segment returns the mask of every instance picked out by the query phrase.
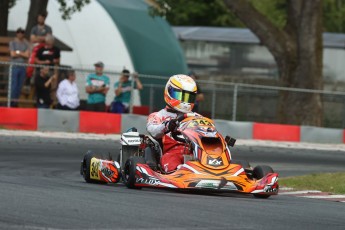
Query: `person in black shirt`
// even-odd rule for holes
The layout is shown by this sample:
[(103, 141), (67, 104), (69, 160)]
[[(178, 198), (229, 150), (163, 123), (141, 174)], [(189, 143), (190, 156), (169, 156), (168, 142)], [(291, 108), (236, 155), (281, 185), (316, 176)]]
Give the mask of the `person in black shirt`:
[(45, 39), (45, 46), (41, 48), (37, 51), (35, 62), (37, 64), (44, 65), (55, 66), (60, 64), (60, 49), (55, 46), (54, 45), (54, 38), (52, 35), (48, 34)]
[(57, 76), (56, 74), (55, 74), (51, 76), (49, 74), (49, 68), (50, 67), (46, 66), (40, 69), (40, 74), (36, 76), (35, 81), (36, 93), (37, 105), (36, 103), (37, 108), (49, 108), (52, 102), (52, 100), (50, 96), (51, 86), (53, 80), (56, 80)]

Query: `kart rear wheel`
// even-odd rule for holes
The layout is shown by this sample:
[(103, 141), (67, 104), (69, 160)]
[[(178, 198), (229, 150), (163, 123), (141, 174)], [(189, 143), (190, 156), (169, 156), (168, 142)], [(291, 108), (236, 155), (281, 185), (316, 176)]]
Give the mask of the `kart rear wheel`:
[[(253, 177), (256, 179), (260, 179), (264, 177), (266, 175), (274, 172), (272, 168), (270, 166), (264, 165), (257, 165), (253, 170)], [(270, 197), (270, 195), (262, 194), (253, 194), (255, 197), (260, 198), (266, 198)]]
[(83, 177), (87, 183), (106, 183), (101, 181), (95, 180), (90, 178), (90, 168), (91, 160), (92, 158), (105, 159), (102, 155), (93, 153), (92, 151), (88, 151), (84, 157), (84, 158), (81, 164), (81, 173)]
[(124, 166), (122, 176), (123, 174), (123, 181), (126, 186), (131, 189), (140, 189), (140, 187), (136, 187), (135, 185), (136, 179), (136, 167), (138, 163), (145, 164), (145, 159), (142, 157), (132, 156), (134, 157), (130, 157), (126, 162)]

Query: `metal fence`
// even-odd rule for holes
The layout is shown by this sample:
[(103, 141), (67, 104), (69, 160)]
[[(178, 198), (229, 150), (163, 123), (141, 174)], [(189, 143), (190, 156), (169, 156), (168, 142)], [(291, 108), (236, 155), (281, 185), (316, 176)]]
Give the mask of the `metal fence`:
[[(323, 107), (323, 123), (325, 127), (341, 128), (345, 128), (345, 92), (291, 88), (262, 85), (214, 81), (208, 81), (198, 80), (202, 92), (205, 96), (205, 100), (199, 103), (199, 112), (204, 115), (212, 118), (239, 121), (251, 121), (273, 123), (278, 122), (277, 115), (277, 111), (279, 95), (280, 91), (289, 91), (293, 93), (301, 95), (306, 94), (320, 94), (322, 99)], [(132, 90), (131, 107), (131, 112), (134, 105), (142, 104), (149, 107), (150, 112), (156, 111), (160, 109), (165, 105), (163, 94), (166, 80), (169, 76), (158, 76), (139, 74), (145, 88), (140, 92), (140, 98), (138, 92)], [(5, 106), (9, 106), (11, 101), (10, 94), (11, 70), (10, 63), (4, 62), (0, 62), (0, 105)], [(84, 88), (87, 75), (95, 71), (91, 69), (75, 69), (77, 74), (77, 78), (76, 82), (78, 86), (81, 100), (84, 101), (88, 98)], [(111, 82), (109, 91), (106, 102), (108, 105), (114, 100), (114, 83), (118, 80), (121, 73), (118, 71), (105, 71)], [(35, 105), (34, 93), (31, 98), (29, 97), (19, 100), (21, 106), (32, 107)], [(61, 80), (63, 77), (63, 71), (71, 67), (59, 67)], [(24, 86), (23, 91), (28, 91), (28, 88), (32, 87), (32, 81), (31, 84)]]

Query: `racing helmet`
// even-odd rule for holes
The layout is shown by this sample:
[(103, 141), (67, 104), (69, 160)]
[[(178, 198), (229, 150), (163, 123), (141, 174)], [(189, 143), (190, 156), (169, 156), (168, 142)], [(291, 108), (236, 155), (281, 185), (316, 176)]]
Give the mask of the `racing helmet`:
[(186, 75), (175, 75), (170, 77), (166, 85), (164, 93), (164, 98), (167, 105), (173, 109), (180, 112), (184, 113), (188, 113), (192, 111), (195, 102), (197, 90), (197, 86), (194, 80), (190, 77)]

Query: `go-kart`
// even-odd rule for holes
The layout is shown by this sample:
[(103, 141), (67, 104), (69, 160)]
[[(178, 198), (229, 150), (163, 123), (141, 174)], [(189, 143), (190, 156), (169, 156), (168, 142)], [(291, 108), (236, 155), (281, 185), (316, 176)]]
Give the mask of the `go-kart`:
[(148, 135), (139, 134), (134, 127), (121, 135), (121, 148), (119, 157), (115, 162), (111, 159), (88, 152), (81, 163), (81, 173), (87, 182), (116, 183), (121, 180), (129, 189), (136, 189), (144, 187), (152, 187), (185, 190), (204, 190), (214, 192), (235, 192), (252, 194), (256, 197), (263, 198), (278, 194), (279, 187), (278, 182), (278, 174), (273, 171), (271, 167), (264, 165), (260, 165), (252, 168), (247, 161), (232, 159), (229, 146), (233, 147), (236, 141), (235, 139), (228, 136), (224, 137), (217, 131), (214, 123), (211, 119), (190, 113), (178, 116), (178, 120), (179, 124), (176, 132), (171, 132), (171, 137), (180, 142), (184, 143), (185, 148), (184, 153), (184, 164), (180, 165), (177, 170), (171, 173), (165, 173), (160, 164), (160, 159), (162, 155), (162, 147), (159, 141)]

